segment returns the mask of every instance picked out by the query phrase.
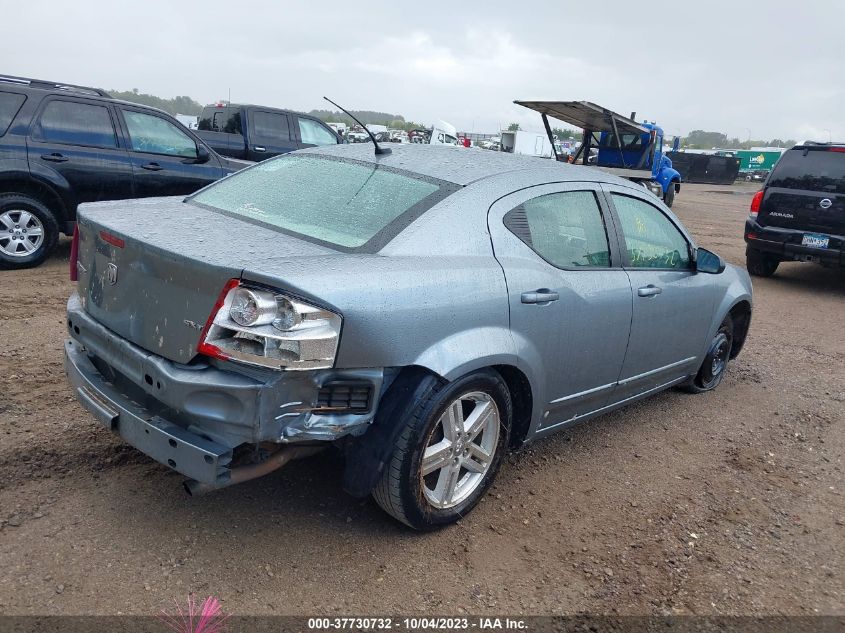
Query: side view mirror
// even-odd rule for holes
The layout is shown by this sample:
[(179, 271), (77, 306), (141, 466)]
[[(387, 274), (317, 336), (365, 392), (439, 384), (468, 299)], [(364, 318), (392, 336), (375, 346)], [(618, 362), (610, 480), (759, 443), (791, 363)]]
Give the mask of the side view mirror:
[(207, 163), (210, 159), (210, 154), (208, 150), (204, 145), (198, 144), (197, 147), (197, 153), (196, 164), (202, 164)]
[(672, 151), (674, 152), (678, 152), (680, 147), (680, 138), (679, 136), (675, 136), (672, 147)]
[(723, 259), (718, 255), (704, 248), (698, 248), (695, 253), (695, 268), (697, 272), (712, 274), (720, 274), (725, 270), (726, 265)]

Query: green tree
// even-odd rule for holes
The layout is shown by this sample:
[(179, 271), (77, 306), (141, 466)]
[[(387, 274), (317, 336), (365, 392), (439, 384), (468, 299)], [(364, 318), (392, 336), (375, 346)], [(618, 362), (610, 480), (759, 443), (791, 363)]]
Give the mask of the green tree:
[(507, 128), (507, 131), (517, 131), (521, 129), (520, 125), (517, 123), (510, 123)]
[(582, 131), (578, 130), (559, 128), (552, 128), (552, 133), (555, 138), (561, 141), (571, 140), (576, 141), (582, 141), (582, 137), (583, 135)]
[(693, 130), (687, 137), (683, 139), (683, 146), (696, 149), (707, 149), (724, 147), (729, 143), (726, 135), (720, 132), (710, 132), (702, 130)]
[(157, 108), (171, 114), (200, 115), (203, 105), (188, 96), (178, 96), (171, 99), (167, 99), (144, 93), (140, 93), (136, 87), (130, 91), (124, 91), (110, 90), (109, 92), (114, 98)]

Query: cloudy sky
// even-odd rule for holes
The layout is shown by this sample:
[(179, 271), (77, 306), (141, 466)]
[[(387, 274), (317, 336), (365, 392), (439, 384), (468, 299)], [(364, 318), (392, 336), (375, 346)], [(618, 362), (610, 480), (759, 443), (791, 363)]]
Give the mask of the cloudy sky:
[(187, 0), (77, 0), (73, 2), (0, 0), (3, 25), (0, 41), (0, 73), (29, 76), (116, 89), (133, 89), (162, 96), (188, 95), (206, 104), (231, 94), (232, 100), (303, 110), (325, 107), (324, 93), (348, 108), (386, 111), (428, 123), (440, 117), (464, 131), (493, 132), (515, 120), (528, 130), (540, 128), (539, 116), (512, 104), (513, 99), (589, 100), (623, 113), (659, 121), (669, 134), (686, 134), (692, 129), (719, 131), (743, 139), (845, 139), (845, 36), (845, 3), (835, 0), (738, 0), (621, 2), (513, 1), (390, 2), (317, 0), (312, 2)]

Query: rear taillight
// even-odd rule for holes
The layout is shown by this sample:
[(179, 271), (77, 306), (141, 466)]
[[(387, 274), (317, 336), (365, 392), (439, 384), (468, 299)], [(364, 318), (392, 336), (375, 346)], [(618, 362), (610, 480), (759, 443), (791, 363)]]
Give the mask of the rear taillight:
[(202, 331), (198, 348), (198, 352), (211, 357), (220, 358), (228, 358), (220, 349), (206, 342), (207, 335), (214, 322), (216, 316), (224, 304), (227, 296), (232, 289), (238, 287), (240, 283), (238, 279), (230, 279), (225, 285), (213, 307), (210, 315)]
[(830, 147), (828, 151), (843, 153), (845, 153), (845, 147)]
[(340, 315), (278, 291), (244, 284), (237, 279), (231, 279), (223, 289), (202, 332), (197, 352), (211, 357), (231, 360), (281, 370), (323, 369), (333, 367), (335, 359), (342, 321)]
[(70, 280), (74, 282), (78, 281), (78, 266), (79, 232), (78, 225), (75, 225), (73, 235), (70, 253), (69, 266)]
[(755, 193), (751, 203), (750, 212), (752, 217), (756, 218), (759, 212), (764, 193), (763, 191), (759, 191)]

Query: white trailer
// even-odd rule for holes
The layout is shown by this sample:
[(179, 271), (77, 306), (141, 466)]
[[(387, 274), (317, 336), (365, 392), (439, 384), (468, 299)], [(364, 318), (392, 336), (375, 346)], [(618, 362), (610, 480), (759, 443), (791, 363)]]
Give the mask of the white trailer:
[(501, 147), (502, 151), (512, 153), (547, 158), (551, 158), (553, 150), (548, 138), (546, 134), (532, 132), (521, 130), (515, 131), (501, 131)]

